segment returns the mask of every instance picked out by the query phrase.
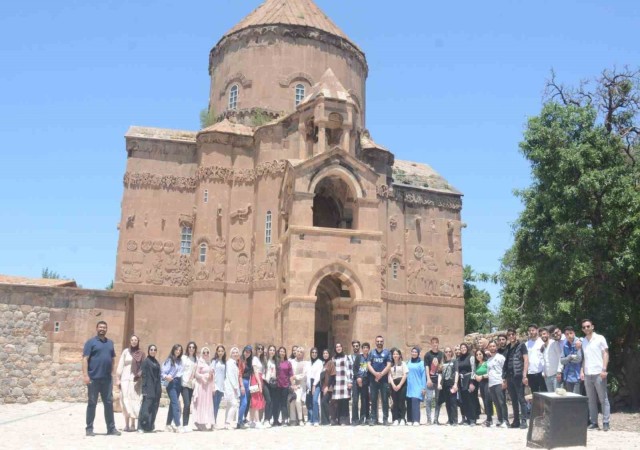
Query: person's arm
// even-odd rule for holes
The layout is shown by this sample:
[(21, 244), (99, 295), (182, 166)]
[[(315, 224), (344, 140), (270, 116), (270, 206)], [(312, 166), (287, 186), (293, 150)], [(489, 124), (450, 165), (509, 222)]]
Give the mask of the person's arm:
[(117, 385), (118, 387), (121, 383), (121, 379), (124, 368), (125, 350), (121, 353), (117, 367), (116, 371), (116, 375), (114, 378), (116, 387)]
[(608, 348), (604, 348), (602, 351), (603, 363), (603, 367), (601, 373), (601, 378), (604, 380), (608, 379), (607, 378), (607, 370), (609, 358), (609, 355)]
[(454, 384), (452, 388), (452, 392), (457, 392), (458, 388), (459, 376), (459, 370), (457, 361), (455, 361), (454, 364)]
[(442, 390), (442, 373), (438, 373), (438, 384), (437, 388), (438, 390)]
[(86, 385), (90, 384), (90, 378), (88, 374), (88, 363), (89, 357), (83, 355), (82, 362), (82, 366), (83, 380)]
[(403, 369), (403, 375), (400, 382), (399, 382), (397, 386), (399, 390), (403, 385), (406, 381), (407, 377), (407, 373), (408, 371), (406, 366), (405, 363), (401, 363), (405, 366)]
[(392, 365), (390, 361), (388, 361), (386, 366), (381, 373), (382, 376), (386, 375), (390, 370)]
[(523, 357), (523, 372), (522, 376), (524, 386), (528, 385), (528, 378), (527, 378), (529, 362), (528, 354), (524, 354)]
[(377, 373), (373, 368), (371, 361), (369, 361), (367, 365), (367, 368), (370, 373), (375, 376)]

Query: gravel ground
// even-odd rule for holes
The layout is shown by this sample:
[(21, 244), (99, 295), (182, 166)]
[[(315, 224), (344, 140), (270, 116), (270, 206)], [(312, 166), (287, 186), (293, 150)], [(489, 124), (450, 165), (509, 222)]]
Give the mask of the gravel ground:
[[(512, 449), (526, 449), (526, 430), (477, 427), (422, 426), (418, 427), (293, 427), (258, 430), (217, 430), (213, 432), (196, 432), (185, 434), (158, 432), (150, 434), (124, 433), (119, 437), (103, 435), (106, 431), (101, 405), (98, 405), (95, 426), (97, 436), (89, 438), (84, 433), (85, 404), (50, 402), (36, 402), (25, 405), (0, 405), (0, 432), (2, 448), (17, 449), (78, 449), (91, 447), (91, 449), (134, 449), (149, 448), (173, 450), (177, 448), (206, 446), (206, 448), (245, 449), (255, 448), (256, 439), (260, 436), (261, 450), (275, 450), (304, 448), (308, 450), (319, 448), (326, 449), (349, 448), (353, 449), (378, 448), (421, 448), (454, 450), (491, 448)], [(640, 449), (640, 414), (616, 413), (611, 418), (612, 428), (611, 432), (595, 431), (588, 433), (588, 447), (594, 449)], [(167, 408), (161, 408), (158, 414), (158, 428), (163, 428)], [(124, 421), (121, 414), (116, 413), (116, 423), (119, 429), (123, 428)]]

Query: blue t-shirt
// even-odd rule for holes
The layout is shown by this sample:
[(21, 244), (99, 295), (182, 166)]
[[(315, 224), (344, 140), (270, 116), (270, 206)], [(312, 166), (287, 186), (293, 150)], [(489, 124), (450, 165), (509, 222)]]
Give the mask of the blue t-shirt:
[(407, 386), (406, 397), (413, 398), (422, 399), (423, 397), (422, 391), (426, 389), (426, 375), (424, 363), (419, 358), (418, 361), (414, 362), (409, 361), (407, 364), (409, 371), (407, 378)]
[[(377, 372), (382, 372), (386, 368), (387, 364), (392, 362), (390, 353), (387, 349), (383, 349), (382, 352), (378, 352), (376, 348), (369, 353), (369, 356), (372, 368)], [(387, 377), (386, 376), (381, 379), (381, 381), (385, 381)]]
[(83, 351), (83, 356), (88, 358), (88, 372), (90, 379), (97, 379), (110, 378), (112, 373), (113, 363), (113, 358), (115, 357), (115, 353), (113, 341), (107, 338), (104, 342), (96, 336), (94, 336), (85, 343)]

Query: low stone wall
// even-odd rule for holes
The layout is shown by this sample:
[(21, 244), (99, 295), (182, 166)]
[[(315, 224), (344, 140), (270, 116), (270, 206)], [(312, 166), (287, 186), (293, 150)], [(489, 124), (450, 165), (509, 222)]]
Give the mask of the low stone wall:
[(129, 312), (132, 302), (129, 294), (106, 291), (69, 288), (13, 285), (0, 285), (0, 403), (25, 403), (37, 400), (86, 401), (86, 388), (83, 383), (81, 373), (82, 348), (85, 341), (94, 335), (97, 321), (104, 320), (109, 324), (108, 336), (115, 341), (118, 356), (128, 329)]

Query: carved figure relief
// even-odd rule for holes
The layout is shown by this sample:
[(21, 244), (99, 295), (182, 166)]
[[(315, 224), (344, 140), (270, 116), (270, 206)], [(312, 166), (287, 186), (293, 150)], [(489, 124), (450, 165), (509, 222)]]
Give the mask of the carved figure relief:
[(217, 237), (214, 242), (212, 246), (213, 258), (213, 277), (214, 281), (225, 281), (226, 265), (226, 240), (222, 237)]
[(208, 279), (209, 275), (209, 273), (205, 268), (201, 268), (197, 273), (196, 276), (196, 280), (198, 280), (200, 281)]
[(141, 283), (143, 280), (144, 254), (135, 252), (132, 252), (127, 254), (120, 268), (121, 280), (126, 283)]
[(244, 239), (240, 236), (235, 236), (232, 240), (231, 245), (232, 249), (237, 252), (241, 251), (245, 248), (245, 243)]
[(279, 256), (279, 246), (275, 245), (271, 245), (267, 251), (266, 260), (255, 267), (254, 280), (268, 280), (276, 278), (278, 258)]
[(152, 267), (147, 270), (147, 283), (157, 285), (161, 285), (164, 283), (164, 279), (163, 260), (161, 255), (154, 255), (154, 259), (152, 263)]
[(163, 245), (164, 252), (167, 254), (168, 254), (172, 253), (175, 249), (175, 243), (171, 241), (165, 241)]
[(135, 214), (128, 216), (126, 222), (126, 227), (127, 229), (135, 227), (134, 226), (135, 218)]
[(236, 270), (236, 282), (241, 283), (249, 283), (251, 280), (251, 269), (249, 259), (246, 253), (240, 253), (238, 256)]
[(138, 246), (137, 242), (134, 240), (131, 240), (127, 241), (127, 250), (132, 252), (137, 250)]
[(164, 245), (163, 241), (159, 240), (153, 241), (152, 248), (154, 252), (160, 252), (163, 250), (164, 246)]
[(150, 240), (143, 240), (141, 243), (141, 248), (143, 252), (147, 253), (151, 251), (153, 246), (153, 242)]
[(420, 246), (419, 245), (415, 247), (414, 251), (414, 255), (416, 259), (421, 260), (424, 255), (424, 249)]
[(248, 219), (248, 217), (252, 210), (252, 208), (251, 204), (247, 204), (247, 208), (239, 209), (235, 211), (230, 214), (232, 221), (237, 221), (242, 224), (242, 223)]
[(390, 229), (393, 231), (397, 228), (398, 223), (397, 219), (395, 215), (394, 215), (390, 217), (389, 222)]

